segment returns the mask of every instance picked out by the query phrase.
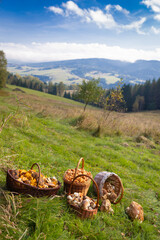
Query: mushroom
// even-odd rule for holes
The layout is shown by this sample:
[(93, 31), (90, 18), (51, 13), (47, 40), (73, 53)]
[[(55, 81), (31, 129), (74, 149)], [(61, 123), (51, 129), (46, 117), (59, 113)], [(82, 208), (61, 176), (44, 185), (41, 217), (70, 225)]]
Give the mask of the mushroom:
[(14, 178), (17, 179), (19, 178), (19, 170), (14, 170), (16, 171), (12, 171), (14, 172), (12, 173)]
[(67, 200), (73, 200), (73, 197), (70, 195), (68, 195), (67, 198)]
[(90, 205), (90, 203), (89, 199), (86, 199), (82, 201), (82, 209), (87, 210)]
[(93, 210), (94, 208), (95, 210), (96, 206), (95, 202), (91, 201), (90, 206), (91, 206)]
[(111, 184), (109, 185), (108, 183), (109, 188), (107, 189), (103, 188), (102, 191), (102, 200), (104, 200), (108, 199), (112, 202), (115, 202), (117, 198), (117, 194), (116, 194), (111, 186)]
[(88, 206), (88, 210), (92, 210), (94, 209), (90, 206), (89, 208)]
[(103, 200), (100, 210), (100, 211), (110, 213), (114, 213), (114, 211), (111, 207), (111, 202), (107, 199), (105, 200)]
[(133, 220), (136, 219), (140, 220), (140, 222), (141, 224), (144, 220), (144, 216), (143, 209), (141, 205), (134, 201), (133, 200), (129, 207), (126, 208), (126, 212), (129, 217)]
[(79, 193), (78, 192), (74, 192), (75, 197), (79, 197)]
[(114, 191), (112, 192), (107, 194), (107, 198), (112, 202), (115, 202), (116, 198), (117, 200), (117, 195)]

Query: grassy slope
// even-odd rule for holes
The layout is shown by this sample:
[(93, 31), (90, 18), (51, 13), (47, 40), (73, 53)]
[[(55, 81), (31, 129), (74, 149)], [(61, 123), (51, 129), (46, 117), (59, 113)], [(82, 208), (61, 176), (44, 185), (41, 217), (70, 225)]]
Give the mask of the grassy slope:
[[(31, 89), (20, 87), (19, 86), (15, 87), (14, 85), (7, 85), (8, 89), (8, 91), (10, 91), (16, 88), (22, 89), (24, 91), (28, 94), (32, 94), (36, 96), (40, 96), (40, 97), (54, 100), (63, 102), (73, 104), (77, 106), (82, 106), (84, 105), (78, 102), (73, 101), (69, 99), (60, 97), (58, 96), (53, 95), (38, 91), (33, 90)], [(43, 102), (43, 99), (42, 100)]]
[[(49, 116), (43, 117), (24, 105), (20, 105), (17, 115), (6, 126), (0, 135), (0, 163), (2, 167), (20, 168), (29, 169), (34, 162), (39, 162), (43, 173), (48, 176), (56, 175), (61, 182), (64, 172), (69, 168), (74, 168), (79, 158), (83, 156), (85, 160), (85, 169), (91, 171), (94, 177), (99, 172), (104, 170), (116, 172), (121, 178), (125, 187), (124, 197), (120, 204), (112, 207), (116, 213), (112, 216), (99, 212), (93, 220), (88, 220), (82, 221), (69, 211), (66, 200), (63, 196), (58, 198), (50, 199), (42, 198), (38, 199), (21, 196), (11, 197), (9, 201), (12, 205), (15, 201), (18, 207), (10, 209), (9, 215), (2, 213), (2, 216), (6, 216), (6, 219), (2, 221), (2, 225), (0, 235), (1, 239), (12, 237), (12, 239), (71, 239), (139, 239), (159, 239), (160, 221), (160, 191), (159, 187), (160, 179), (159, 173), (160, 169), (159, 159), (160, 147), (158, 144), (155, 149), (146, 148), (144, 145), (140, 146), (129, 137), (115, 137), (94, 138), (87, 132), (78, 130), (67, 123), (63, 120), (59, 121)], [(141, 224), (136, 221), (131, 222), (124, 211), (133, 199), (138, 202), (144, 207), (145, 217), (145, 221)], [(16, 102), (12, 95), (0, 98), (0, 120), (11, 112), (16, 111)], [(57, 100), (56, 96), (47, 95), (43, 93), (31, 91), (40, 96), (43, 104), (44, 96)], [(3, 171), (0, 172), (0, 186), (5, 189), (5, 175)], [(4, 204), (4, 199), (1, 194), (1, 204)], [(91, 186), (90, 195), (94, 194)], [(124, 143), (129, 143), (127, 148)], [(28, 89), (26, 94), (31, 93)], [(3, 206), (3, 210), (8, 208)], [(61, 188), (60, 195), (63, 192)]]

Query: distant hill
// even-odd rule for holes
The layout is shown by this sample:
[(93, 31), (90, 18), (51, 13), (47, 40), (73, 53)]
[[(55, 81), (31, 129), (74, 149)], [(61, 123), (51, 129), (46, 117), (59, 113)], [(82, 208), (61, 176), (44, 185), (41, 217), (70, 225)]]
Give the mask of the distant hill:
[(133, 63), (120, 61), (116, 60), (100, 59), (95, 58), (93, 59), (84, 59), (70, 60), (49, 62), (37, 63), (18, 64), (12, 63), (8, 63), (8, 71), (13, 73), (17, 73), (22, 75), (26, 75), (30, 74), (39, 77), (43, 81), (47, 81), (58, 82), (62, 81), (66, 84), (77, 84), (81, 83), (82, 79), (86, 79), (99, 78), (101, 79), (101, 85), (105, 88), (114, 86), (117, 81), (121, 78), (127, 83), (139, 83), (143, 82), (147, 80), (153, 80), (153, 78), (158, 79), (160, 76), (160, 61), (151, 61), (139, 60)]

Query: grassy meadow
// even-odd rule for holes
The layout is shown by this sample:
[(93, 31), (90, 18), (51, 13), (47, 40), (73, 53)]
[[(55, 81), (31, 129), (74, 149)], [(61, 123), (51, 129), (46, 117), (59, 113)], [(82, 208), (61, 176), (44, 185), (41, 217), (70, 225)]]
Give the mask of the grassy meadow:
[[(36, 240), (41, 239), (52, 240), (57, 239), (68, 240), (72, 239), (83, 240), (119, 240), (123, 239), (150, 240), (156, 240), (160, 239), (160, 138), (160, 111), (150, 112), (123, 114), (112, 113), (105, 121), (105, 116), (102, 110), (91, 107), (87, 109), (84, 117), (80, 122), (80, 117), (83, 112), (83, 104), (55, 96), (23, 88), (24, 93), (12, 90), (17, 86), (9, 86), (0, 92), (0, 189), (0, 239), (26, 240)], [(10, 194), (6, 188), (6, 169), (29, 169), (33, 163), (37, 162), (41, 166), (41, 170), (44, 175), (51, 176), (56, 176), (63, 185), (63, 174), (69, 168), (75, 168), (78, 161), (82, 156), (85, 160), (85, 170), (91, 171), (93, 176), (102, 171), (114, 172), (120, 176), (124, 186), (124, 196), (120, 204), (112, 205), (114, 212), (113, 216), (99, 211), (93, 220), (81, 220), (70, 210), (66, 202), (62, 187), (57, 196), (48, 198), (35, 198), (27, 196)], [(142, 205), (144, 210), (144, 222), (140, 224), (138, 221), (131, 221), (125, 213), (125, 210), (133, 200)], [(93, 134), (96, 130), (100, 121), (102, 125), (102, 133), (101, 137), (94, 137)], [(90, 186), (89, 195), (96, 199), (92, 185)]]

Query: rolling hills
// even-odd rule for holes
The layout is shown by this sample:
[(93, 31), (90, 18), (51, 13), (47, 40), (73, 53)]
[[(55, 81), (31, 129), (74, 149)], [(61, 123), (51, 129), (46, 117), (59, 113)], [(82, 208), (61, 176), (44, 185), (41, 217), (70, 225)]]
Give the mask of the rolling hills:
[(8, 71), (13, 73), (17, 73), (21, 75), (26, 75), (30, 74), (39, 77), (43, 81), (61, 82), (62, 80), (66, 85), (73, 84), (77, 84), (81, 83), (82, 79), (101, 78), (101, 85), (105, 88), (109, 88), (115, 85), (116, 82), (121, 78), (123, 78), (124, 82), (133, 84), (137, 83), (141, 83), (147, 80), (153, 80), (153, 78), (158, 79), (160, 76), (160, 61), (149, 61), (139, 60), (133, 63), (120, 61), (116, 60), (103, 59), (99, 59), (95, 58), (96, 59), (82, 59), (50, 62), (38, 63), (17, 64), (13, 63), (8, 63)]

